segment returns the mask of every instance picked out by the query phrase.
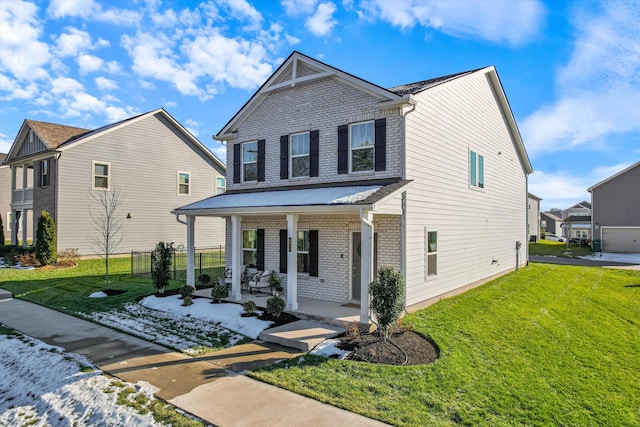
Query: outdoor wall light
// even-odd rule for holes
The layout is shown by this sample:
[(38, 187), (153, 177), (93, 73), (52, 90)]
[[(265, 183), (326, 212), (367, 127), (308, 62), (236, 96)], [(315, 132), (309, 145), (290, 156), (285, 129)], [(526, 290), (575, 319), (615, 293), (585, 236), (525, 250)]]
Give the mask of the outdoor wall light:
[(127, 213), (126, 217), (127, 219), (131, 219), (135, 216), (131, 213)]

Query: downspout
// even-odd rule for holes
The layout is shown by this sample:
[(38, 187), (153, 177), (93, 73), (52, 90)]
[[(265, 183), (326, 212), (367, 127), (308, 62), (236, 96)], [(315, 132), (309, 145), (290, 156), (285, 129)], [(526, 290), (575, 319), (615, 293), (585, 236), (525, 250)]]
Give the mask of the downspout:
[[(359, 212), (360, 221), (367, 225), (370, 231), (371, 247), (371, 251), (370, 258), (368, 262), (369, 266), (369, 270), (367, 274), (370, 283), (372, 278), (371, 275), (373, 268), (372, 260), (374, 247), (373, 242), (374, 241), (373, 224), (364, 214), (364, 210), (362, 207)], [(369, 283), (367, 286), (367, 296), (366, 301), (361, 301), (361, 305), (366, 303), (367, 311), (367, 316), (371, 321), (371, 314), (369, 308), (370, 301), (369, 300)], [(361, 316), (365, 314), (361, 310)], [(363, 323), (365, 319), (360, 318)], [(361, 238), (362, 240), (362, 233)]]
[[(401, 197), (401, 222), (400, 249), (401, 263), (400, 270), (404, 283), (404, 301), (405, 313), (407, 313), (407, 287), (407, 266), (406, 245), (407, 241), (406, 237), (407, 231), (407, 212), (406, 208), (407, 202), (406, 195), (406, 191), (403, 191)], [(402, 130), (403, 150), (402, 179), (407, 180), (407, 134), (406, 130), (407, 126), (407, 116), (416, 109), (417, 102), (411, 96), (409, 102), (411, 105), (411, 109), (403, 113), (403, 126)]]
[(187, 222), (183, 220), (179, 220), (181, 219), (179, 218), (181, 214), (179, 213), (175, 213), (174, 211), (174, 215), (176, 216), (177, 223), (178, 222), (182, 224), (187, 225)]
[[(529, 226), (529, 205), (528, 178), (528, 174), (525, 173), (526, 194), (526, 199), (525, 204), (526, 210), (526, 228), (527, 232), (526, 233), (525, 245), (526, 265), (529, 266), (529, 237), (530, 233)], [(516, 271), (519, 267), (519, 261), (516, 253)], [(539, 212), (539, 207), (538, 210)]]

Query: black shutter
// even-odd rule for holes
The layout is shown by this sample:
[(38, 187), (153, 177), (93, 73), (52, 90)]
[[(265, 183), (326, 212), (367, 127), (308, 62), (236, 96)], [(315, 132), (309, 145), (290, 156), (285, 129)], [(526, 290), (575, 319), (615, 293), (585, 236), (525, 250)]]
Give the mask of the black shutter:
[(287, 273), (288, 247), (288, 243), (287, 245), (288, 240), (287, 229), (284, 230), (280, 230), (280, 273)]
[(280, 179), (289, 179), (289, 135), (282, 135), (280, 138)]
[(258, 172), (257, 181), (265, 181), (265, 140), (258, 140), (258, 158), (257, 162)]
[(315, 177), (319, 176), (319, 130), (314, 130), (310, 132), (310, 177)]
[(257, 258), (256, 265), (257, 270), (264, 271), (264, 267), (265, 253), (264, 249), (265, 243), (264, 241), (265, 231), (264, 229), (257, 229), (257, 249), (256, 254)]
[(383, 118), (375, 120), (375, 171), (384, 171), (386, 168), (386, 118)]
[(233, 183), (240, 183), (240, 171), (241, 161), (240, 156), (241, 148), (241, 144), (238, 143), (233, 146)]
[(348, 173), (348, 156), (349, 152), (348, 145), (348, 125), (342, 125), (338, 127), (338, 174), (344, 174)]
[(309, 275), (313, 277), (318, 277), (318, 230), (310, 230), (309, 233)]

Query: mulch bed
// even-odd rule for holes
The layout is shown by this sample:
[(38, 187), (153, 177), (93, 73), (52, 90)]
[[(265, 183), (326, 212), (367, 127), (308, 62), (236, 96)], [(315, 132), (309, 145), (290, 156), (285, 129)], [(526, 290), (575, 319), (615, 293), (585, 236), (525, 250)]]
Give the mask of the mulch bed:
[(399, 365), (416, 365), (434, 363), (439, 357), (440, 351), (436, 344), (429, 339), (413, 331), (395, 331), (387, 341), (383, 340), (377, 333), (363, 333), (356, 337), (344, 335), (337, 337), (341, 342), (339, 348), (353, 352), (349, 360), (359, 361), (378, 364)]
[(110, 289), (106, 290), (101, 290), (108, 296), (113, 296), (121, 294), (127, 292), (126, 290), (118, 289)]

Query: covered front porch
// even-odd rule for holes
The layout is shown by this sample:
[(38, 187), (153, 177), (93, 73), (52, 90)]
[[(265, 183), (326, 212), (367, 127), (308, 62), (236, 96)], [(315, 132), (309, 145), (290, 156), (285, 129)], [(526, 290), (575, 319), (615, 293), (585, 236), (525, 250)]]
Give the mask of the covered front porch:
[[(186, 216), (187, 232), (187, 285), (195, 285), (194, 265), (196, 221), (197, 216), (219, 216), (227, 218), (227, 267), (233, 272), (244, 272), (252, 247), (256, 247), (257, 255), (255, 265), (258, 270), (272, 270), (283, 279), (286, 310), (302, 317), (326, 321), (332, 319), (334, 324), (344, 325), (351, 322), (370, 323), (368, 302), (369, 284), (375, 279), (376, 251), (378, 240), (376, 224), (383, 224), (388, 230), (382, 234), (383, 245), (394, 239), (393, 248), (384, 252), (399, 257), (392, 262), (399, 267), (402, 208), (402, 188), (408, 183), (398, 182), (387, 185), (345, 186), (244, 193), (226, 193), (178, 209), (173, 213)], [(267, 295), (261, 297), (242, 293), (242, 279), (240, 274), (232, 274), (230, 299), (239, 302), (253, 300), (259, 305), (266, 305)], [(256, 231), (258, 245), (247, 245), (247, 230)]]

